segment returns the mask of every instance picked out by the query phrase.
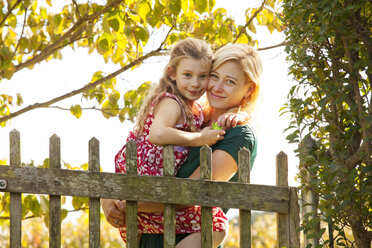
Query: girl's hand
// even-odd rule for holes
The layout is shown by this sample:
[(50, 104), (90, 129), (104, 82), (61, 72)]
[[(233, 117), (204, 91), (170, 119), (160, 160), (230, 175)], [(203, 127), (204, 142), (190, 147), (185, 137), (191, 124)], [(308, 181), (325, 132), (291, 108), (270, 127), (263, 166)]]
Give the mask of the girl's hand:
[(201, 131), (202, 139), (202, 143), (207, 145), (210, 146), (216, 143), (224, 138), (225, 131), (223, 130), (216, 130), (211, 127), (206, 127)]
[(110, 223), (113, 227), (118, 228), (124, 225), (125, 224), (126, 214), (126, 205), (125, 201), (118, 200), (112, 199), (101, 199), (101, 203), (106, 220)]
[(221, 115), (220, 115), (217, 120), (217, 124), (225, 130), (242, 124), (248, 121), (250, 117), (244, 114), (230, 113), (226, 113)]

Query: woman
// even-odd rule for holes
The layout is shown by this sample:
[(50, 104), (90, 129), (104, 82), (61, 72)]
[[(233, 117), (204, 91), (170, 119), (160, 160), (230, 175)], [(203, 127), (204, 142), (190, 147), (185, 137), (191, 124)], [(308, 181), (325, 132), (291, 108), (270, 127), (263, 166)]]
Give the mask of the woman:
[[(229, 112), (242, 113), (250, 114), (253, 109), (259, 92), (259, 78), (262, 72), (262, 67), (260, 58), (253, 48), (243, 44), (234, 44), (223, 47), (216, 52), (207, 90), (208, 103), (206, 108), (207, 116), (207, 125), (210, 125), (218, 120), (220, 116)], [(245, 125), (240, 125), (226, 131), (225, 137), (223, 140), (212, 146), (212, 179), (220, 181), (236, 180), (235, 175), (238, 168), (238, 152), (241, 148), (245, 147), (251, 151), (251, 165), (252, 167), (256, 154), (257, 144), (255, 136), (249, 126)], [(125, 203), (121, 201), (106, 199), (102, 201), (102, 205), (106, 218), (110, 224), (116, 227), (120, 226), (124, 221)], [(192, 148), (187, 159), (178, 173), (178, 177), (200, 178), (199, 161), (199, 157), (198, 148)], [(162, 247), (162, 235), (148, 234), (143, 234), (140, 241), (140, 247)], [(158, 203), (141, 203), (137, 206), (139, 211), (148, 212), (157, 212), (162, 210), (162, 204)], [(177, 247), (183, 247), (182, 240), (187, 234), (185, 235), (177, 235)], [(197, 236), (193, 235), (195, 238), (195, 247), (200, 247), (200, 243), (201, 235)], [(229, 118), (225, 119), (229, 122)]]

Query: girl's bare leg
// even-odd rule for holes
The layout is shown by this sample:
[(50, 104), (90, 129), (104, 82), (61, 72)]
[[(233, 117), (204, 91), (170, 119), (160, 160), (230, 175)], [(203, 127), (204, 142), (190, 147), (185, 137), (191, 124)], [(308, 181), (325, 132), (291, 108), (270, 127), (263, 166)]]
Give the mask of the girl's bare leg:
[[(193, 233), (189, 235), (186, 238), (182, 239), (182, 241), (177, 244), (176, 248), (191, 248), (189, 247), (196, 248), (201, 248), (201, 233)], [(228, 231), (229, 230), (224, 230), (226, 231), (219, 231), (221, 232), (214, 231), (213, 234), (213, 247), (218, 247), (224, 240), (227, 235)]]

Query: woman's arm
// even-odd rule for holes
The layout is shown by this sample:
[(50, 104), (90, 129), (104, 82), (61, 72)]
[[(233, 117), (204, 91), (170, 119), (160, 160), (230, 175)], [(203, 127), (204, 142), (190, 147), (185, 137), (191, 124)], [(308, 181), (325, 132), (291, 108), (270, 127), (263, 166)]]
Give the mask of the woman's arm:
[[(215, 150), (212, 154), (212, 180), (219, 181), (228, 181), (237, 171), (238, 167), (236, 162), (232, 156), (227, 152), (222, 150)], [(200, 179), (200, 165), (193, 173), (189, 178), (196, 179)]]
[(163, 98), (157, 105), (154, 112), (154, 119), (150, 129), (149, 137), (149, 141), (154, 144), (159, 146), (166, 145), (193, 146), (201, 146), (205, 144), (209, 145), (213, 145), (218, 141), (222, 139), (225, 132), (222, 130), (214, 130), (211, 128), (206, 128), (201, 132), (188, 132), (179, 130), (174, 127), (178, 124), (182, 124), (184, 120), (182, 116), (182, 110), (180, 106), (177, 101), (171, 98)]

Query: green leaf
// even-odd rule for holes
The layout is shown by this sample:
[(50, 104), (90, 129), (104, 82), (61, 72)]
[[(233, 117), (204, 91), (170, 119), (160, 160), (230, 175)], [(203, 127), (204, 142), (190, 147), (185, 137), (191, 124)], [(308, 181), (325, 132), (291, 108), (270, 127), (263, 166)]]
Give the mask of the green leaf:
[(40, 198), (40, 203), (41, 209), (43, 213), (44, 214), (48, 215), (49, 211), (49, 199), (45, 196), (41, 195)]
[(199, 11), (197, 12), (202, 13), (206, 11), (207, 7), (208, 3), (207, 5), (207, 0), (194, 0), (195, 7), (196, 11)]
[(187, 0), (181, 0), (181, 8), (183, 12), (183, 13), (187, 13), (189, 8), (189, 1)]
[(147, 16), (151, 10), (149, 3), (146, 1), (147, 2), (143, 2), (139, 4), (138, 13), (138, 14), (145, 23), (146, 23), (147, 17)]
[(104, 51), (110, 50), (109, 49), (109, 44), (108, 40), (104, 38), (105, 39), (101, 39), (99, 42), (99, 48), (100, 48)]
[(137, 26), (134, 30), (135, 36), (141, 40), (141, 41), (146, 43), (149, 38), (149, 31), (146, 29), (140, 26)]
[(47, 19), (48, 17), (46, 8), (42, 7), (40, 7), (40, 15), (43, 19)]
[(77, 118), (79, 119), (80, 118), (82, 114), (82, 110), (80, 105), (74, 105), (70, 107), (70, 110), (73, 115)]
[(16, 28), (17, 23), (17, 19), (15, 15), (14, 14), (10, 14), (7, 19), (8, 24), (13, 28)]
[(120, 25), (119, 21), (115, 18), (111, 19), (108, 21), (109, 25), (114, 31), (118, 32), (120, 27)]
[(216, 121), (215, 123), (212, 123), (212, 128), (216, 130), (223, 130), (223, 128), (218, 125)]
[(172, 14), (176, 16), (178, 16), (181, 10), (181, 0), (171, 0), (169, 3), (169, 8)]
[(17, 105), (19, 106), (23, 104), (23, 99), (20, 93), (17, 93)]
[(62, 18), (60, 14), (57, 14), (53, 16), (53, 22), (54, 26), (58, 27), (60, 26), (62, 22)]
[(62, 221), (67, 217), (68, 213), (69, 212), (65, 209), (61, 209), (61, 221)]
[(110, 105), (110, 101), (108, 100), (107, 100), (102, 104), (102, 108), (101, 111), (104, 117), (107, 119), (111, 117), (110, 110), (111, 109)]

